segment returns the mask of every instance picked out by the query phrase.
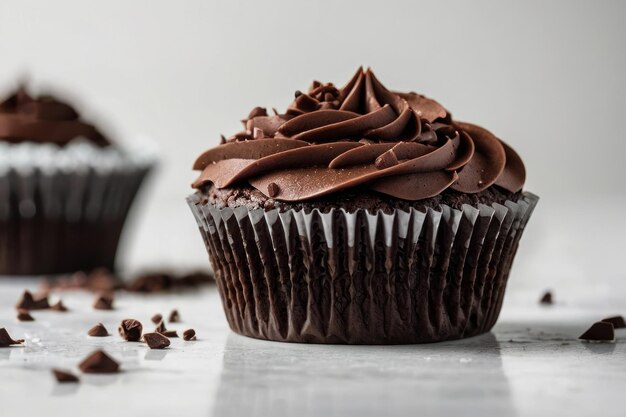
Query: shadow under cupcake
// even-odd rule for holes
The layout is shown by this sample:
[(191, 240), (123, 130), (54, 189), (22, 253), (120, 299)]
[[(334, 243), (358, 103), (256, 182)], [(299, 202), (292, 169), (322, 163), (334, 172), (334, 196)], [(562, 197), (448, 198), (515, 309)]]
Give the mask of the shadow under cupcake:
[(456, 121), (439, 103), (416, 93), (396, 93), (385, 88), (370, 70), (359, 70), (343, 88), (315, 81), (306, 94), (300, 91), (285, 113), (270, 115), (263, 108), (255, 108), (244, 122), (245, 130), (199, 156), (193, 168), (202, 172), (193, 185), (198, 191), (187, 198), (207, 248), (230, 327), (237, 333), (257, 338), (293, 342), (365, 344), (423, 343), (468, 337), (489, 331), (496, 321), (501, 307), (509, 273), (523, 230), (539, 198), (522, 190), (525, 179), (525, 167), (515, 151), (488, 131), (475, 125)]
[(83, 120), (71, 106), (50, 96), (31, 97), (23, 87), (0, 102), (0, 275), (22, 275), (53, 274), (104, 267), (114, 270), (116, 252), (126, 217), (141, 185), (154, 163), (153, 153), (136, 150), (127, 150), (113, 144), (95, 127)]

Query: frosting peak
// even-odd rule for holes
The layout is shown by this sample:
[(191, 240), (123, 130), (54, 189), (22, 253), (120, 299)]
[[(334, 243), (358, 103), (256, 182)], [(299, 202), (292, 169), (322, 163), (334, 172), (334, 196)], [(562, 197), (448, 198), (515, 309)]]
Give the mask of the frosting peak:
[(3, 101), (0, 101), (0, 141), (17, 143), (24, 142), (54, 143), (60, 145), (64, 145), (79, 137), (84, 138), (99, 146), (106, 146), (111, 143), (93, 126), (82, 121), (78, 113), (69, 105), (50, 96), (42, 96), (35, 98), (28, 94), (23, 86)]
[(371, 70), (359, 68), (353, 77), (340, 89), (333, 84), (314, 81), (306, 93), (296, 91), (294, 100), (284, 114), (268, 115), (264, 108), (255, 107), (243, 122), (245, 130), (224, 140), (222, 144), (203, 153), (195, 162), (194, 169), (202, 171), (192, 187), (199, 188), (210, 182), (219, 189), (247, 182), (270, 198), (285, 201), (301, 201), (359, 186), (402, 199), (418, 200), (434, 196), (449, 188), (466, 193), (477, 193), (495, 184), (511, 192), (521, 191), (525, 178), (524, 165), (515, 151), (488, 131), (473, 124), (454, 121), (448, 111), (436, 101), (419, 94), (392, 92), (382, 85)]

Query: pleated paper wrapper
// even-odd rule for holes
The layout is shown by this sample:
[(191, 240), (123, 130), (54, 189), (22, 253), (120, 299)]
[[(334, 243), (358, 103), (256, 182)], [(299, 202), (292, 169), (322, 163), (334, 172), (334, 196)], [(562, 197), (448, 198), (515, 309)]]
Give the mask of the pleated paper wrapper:
[(516, 201), (473, 206), (465, 205), (458, 209), (443, 205), (436, 209), (384, 212), (332, 210), (327, 212), (295, 210), (249, 210), (245, 207), (221, 208), (204, 202), (201, 193), (187, 197), (208, 251), (229, 326), (237, 333), (256, 338), (289, 342), (355, 344), (396, 344), (433, 342), (468, 337), (489, 331), (495, 323), (500, 311), (510, 270), (521, 236), (538, 200), (537, 196), (526, 192)]
[(46, 144), (0, 144), (0, 275), (28, 275), (64, 273), (103, 267), (114, 269), (117, 246), (127, 214), (144, 179), (157, 159), (152, 151), (146, 152), (138, 148), (123, 152), (116, 148), (98, 148), (88, 143), (79, 141), (63, 147)]

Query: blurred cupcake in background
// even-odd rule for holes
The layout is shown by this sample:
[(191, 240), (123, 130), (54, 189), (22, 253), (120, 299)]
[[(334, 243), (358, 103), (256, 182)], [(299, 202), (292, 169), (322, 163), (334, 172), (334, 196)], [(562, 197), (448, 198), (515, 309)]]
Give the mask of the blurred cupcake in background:
[(21, 86), (17, 91), (0, 100), (0, 275), (21, 275), (52, 274), (104, 267), (114, 270), (116, 251), (126, 217), (141, 185), (156, 160), (154, 152), (143, 147), (125, 148), (114, 144), (93, 125), (83, 119), (72, 106), (52, 96), (33, 96)]

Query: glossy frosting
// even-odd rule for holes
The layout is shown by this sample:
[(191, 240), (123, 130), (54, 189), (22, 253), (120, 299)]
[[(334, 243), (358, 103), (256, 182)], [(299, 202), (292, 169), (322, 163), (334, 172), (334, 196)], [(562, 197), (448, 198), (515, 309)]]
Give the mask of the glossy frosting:
[(194, 169), (202, 172), (192, 187), (199, 188), (211, 183), (219, 189), (248, 183), (269, 197), (282, 201), (302, 201), (356, 187), (364, 187), (390, 196), (413, 201), (435, 196), (448, 188), (465, 193), (476, 193), (495, 185), (512, 192), (521, 191), (525, 178), (524, 164), (515, 151), (487, 130), (472, 124), (453, 120), (449, 112), (437, 102), (418, 94), (393, 92), (384, 87), (370, 70), (360, 69), (344, 87), (338, 89), (331, 83), (313, 82), (307, 93), (296, 92), (295, 99), (284, 114), (268, 115), (265, 109), (256, 107), (243, 122), (246, 129), (228, 139), (222, 138), (222, 144), (203, 153), (195, 162)]
[(28, 94), (24, 88), (20, 87), (16, 92), (0, 102), (0, 141), (15, 143), (27, 142), (44, 143), (53, 143), (59, 145), (65, 145), (77, 138), (83, 138), (98, 146), (106, 146), (111, 143), (93, 126), (81, 120), (78, 113), (69, 105), (49, 96), (43, 96), (34, 98)]

